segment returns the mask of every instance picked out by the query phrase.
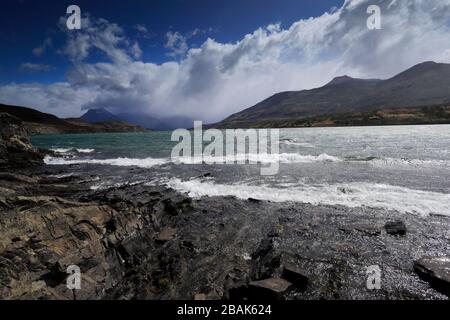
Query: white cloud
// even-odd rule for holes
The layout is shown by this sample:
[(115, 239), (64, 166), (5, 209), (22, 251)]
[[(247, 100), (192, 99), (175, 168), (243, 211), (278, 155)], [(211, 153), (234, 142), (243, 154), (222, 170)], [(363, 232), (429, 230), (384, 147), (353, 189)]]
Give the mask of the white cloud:
[(170, 31), (166, 33), (167, 42), (166, 40), (165, 48), (169, 49), (170, 51), (167, 56), (173, 57), (184, 56), (188, 50), (189, 48), (187, 42), (187, 37), (184, 36), (178, 32), (174, 32)]
[(42, 56), (47, 50), (48, 49), (52, 47), (53, 43), (52, 39), (50, 38), (46, 38), (42, 44), (32, 50), (33, 55), (37, 56), (38, 57)]
[(85, 88), (77, 88), (68, 83), (57, 83), (48, 85), (36, 83), (14, 84), (14, 83), (0, 87), (1, 102), (5, 104), (15, 105), (36, 108), (43, 112), (56, 114), (62, 117), (79, 116), (80, 111), (80, 107), (89, 101), (95, 99), (96, 94), (91, 89)]
[(96, 49), (104, 53), (114, 63), (122, 63), (130, 61), (129, 51), (135, 53), (135, 48), (131, 47), (129, 40), (125, 37), (123, 29), (118, 25), (101, 18), (99, 19), (94, 19), (89, 16), (82, 18), (82, 30), (79, 32), (73, 32), (64, 27), (65, 22), (65, 18), (60, 18), (60, 25), (64, 26), (61, 29), (67, 33), (68, 40), (61, 52), (69, 57), (73, 62), (78, 63), (87, 58), (92, 50)]
[(23, 63), (19, 66), (19, 70), (22, 72), (47, 72), (52, 70), (52, 68), (50, 65), (44, 64), (25, 63)]
[(148, 33), (148, 30), (146, 26), (141, 24), (138, 24), (134, 26), (135, 29), (141, 33), (145, 34)]
[(166, 41), (165, 48), (169, 49), (169, 53), (167, 55), (170, 57), (175, 58), (179, 57), (184, 58), (189, 49), (188, 41), (200, 35), (205, 35), (212, 32), (213, 30), (212, 28), (206, 29), (202, 29), (196, 28), (184, 34), (177, 32), (170, 31), (166, 33)]
[(132, 55), (135, 59), (139, 59), (142, 55), (142, 50), (137, 42), (134, 42), (132, 46), (131, 45), (131, 50), (130, 50)]
[[(86, 18), (87, 28), (74, 35), (68, 34), (68, 42), (62, 51), (75, 63), (68, 75), (66, 82), (49, 85), (35, 84), (11, 84), (0, 88), (1, 102), (26, 105), (66, 116), (80, 115), (82, 108), (105, 107), (114, 112), (142, 112), (158, 116), (186, 115), (206, 121), (215, 121), (248, 107), (279, 91), (308, 89), (325, 84), (335, 76), (346, 74), (354, 77), (387, 78), (418, 63), (429, 60), (450, 62), (450, 3), (446, 0), (426, 0), (404, 1), (380, 0), (347, 0), (341, 8), (333, 10), (318, 17), (298, 21), (288, 28), (283, 30), (279, 25), (271, 25), (254, 31), (235, 43), (221, 43), (210, 38), (199, 47), (189, 49), (185, 35), (174, 32), (169, 33), (166, 45), (180, 60), (159, 64), (149, 63), (137, 60), (141, 55), (139, 45), (126, 37), (122, 28), (103, 19)], [(382, 30), (368, 30), (366, 26), (367, 5), (378, 4), (382, 11)], [(107, 56), (107, 62), (92, 64), (84, 62), (94, 48)]]
[(156, 34), (146, 27), (146, 26), (142, 24), (138, 24), (134, 26), (134, 28), (137, 32), (137, 37), (140, 38), (148, 40), (156, 36)]

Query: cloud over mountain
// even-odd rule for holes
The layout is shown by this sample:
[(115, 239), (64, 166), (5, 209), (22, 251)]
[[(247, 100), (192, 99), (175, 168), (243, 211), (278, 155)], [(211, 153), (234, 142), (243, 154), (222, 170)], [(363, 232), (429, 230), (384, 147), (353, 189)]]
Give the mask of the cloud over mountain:
[[(275, 24), (260, 28), (234, 43), (222, 43), (210, 38), (197, 48), (188, 48), (172, 33), (167, 45), (170, 50), (179, 49), (176, 55), (182, 58), (159, 64), (141, 60), (142, 51), (138, 42), (128, 37), (120, 26), (104, 19), (98, 19), (88, 16), (83, 19), (83, 28), (79, 33), (67, 32), (67, 42), (61, 50), (73, 63), (64, 82), (49, 84), (9, 84), (0, 87), (0, 100), (4, 103), (36, 107), (43, 111), (65, 116), (78, 116), (84, 108), (105, 108), (114, 113), (128, 112), (145, 113), (153, 116), (166, 117), (184, 115), (210, 122), (219, 120), (254, 104), (277, 92), (312, 88), (325, 84), (336, 76), (345, 74), (361, 78), (387, 78), (411, 66), (424, 61), (450, 62), (450, 2), (443, 0), (423, 0), (407, 1), (385, 0), (347, 0), (341, 8), (337, 8), (318, 17), (297, 21), (288, 28)], [(368, 5), (379, 4), (382, 14), (382, 30), (369, 30), (366, 25)], [(102, 52), (105, 58), (103, 62), (90, 63), (88, 58), (94, 50)]]

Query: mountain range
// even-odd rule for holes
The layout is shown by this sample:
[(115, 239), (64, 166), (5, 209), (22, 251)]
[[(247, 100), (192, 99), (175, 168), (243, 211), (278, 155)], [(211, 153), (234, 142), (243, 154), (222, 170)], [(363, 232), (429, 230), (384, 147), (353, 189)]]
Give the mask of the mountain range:
[(54, 134), (77, 133), (92, 133), (115, 132), (141, 132), (148, 131), (144, 128), (139, 126), (116, 120), (104, 121), (93, 123), (89, 123), (80, 118), (66, 119), (61, 119), (53, 115), (41, 112), (30, 108), (0, 104), (0, 113), (7, 113), (17, 118), (22, 121), (24, 126), (33, 134)]
[(357, 79), (347, 76), (337, 77), (323, 87), (310, 90), (283, 92), (274, 95), (250, 108), (235, 114), (212, 126), (220, 128), (278, 127), (353, 125), (409, 124), (432, 123), (450, 123), (450, 64), (426, 62), (417, 65), (387, 80), (369, 79)]
[[(355, 126), (421, 124), (450, 124), (450, 64), (426, 62), (417, 65), (387, 80), (371, 79), (357, 79), (347, 76), (337, 77), (324, 86), (316, 89), (278, 93), (252, 107), (235, 114), (218, 123), (207, 126), (218, 128), (278, 128), (328, 126)], [(83, 133), (106, 132), (139, 132), (149, 130), (172, 130), (178, 128), (192, 128), (193, 120), (187, 117), (175, 117), (159, 119), (143, 114), (122, 113), (114, 114), (105, 109), (90, 109), (80, 118), (63, 119), (33, 109), (0, 104), (0, 112), (6, 112), (22, 120), (32, 133)]]
[(193, 120), (187, 117), (180, 117), (182, 116), (175, 117), (161, 118), (161, 119), (153, 117), (140, 113), (125, 113), (113, 114), (107, 110), (102, 108), (88, 110), (81, 118), (83, 120), (89, 123), (97, 123), (103, 121), (121, 121), (140, 126), (148, 129), (160, 131), (172, 130), (179, 128), (189, 128), (193, 127)]

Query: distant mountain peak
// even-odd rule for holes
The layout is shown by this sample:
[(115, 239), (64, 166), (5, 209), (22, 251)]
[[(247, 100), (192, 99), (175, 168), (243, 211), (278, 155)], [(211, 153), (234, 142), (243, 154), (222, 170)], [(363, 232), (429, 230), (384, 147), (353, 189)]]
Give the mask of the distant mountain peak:
[(450, 68), (450, 64), (439, 63), (431, 61), (427, 61), (416, 65), (404, 71), (392, 78), (392, 80), (410, 79), (417, 78), (422, 78), (428, 74), (432, 74), (430, 75), (437, 74), (443, 72), (448, 72)]
[(339, 85), (354, 84), (360, 84), (362, 83), (377, 82), (381, 80), (377, 79), (364, 79), (354, 78), (347, 75), (343, 75), (345, 76), (340, 76), (336, 77), (325, 86), (329, 86)]
[(94, 123), (108, 121), (115, 121), (119, 119), (116, 116), (105, 109), (101, 108), (92, 108), (94, 109), (90, 109), (80, 118), (83, 120), (89, 123)]
[(405, 72), (416, 70), (421, 71), (431, 69), (431, 70), (442, 67), (447, 65), (442, 63), (437, 63), (433, 61), (428, 61), (416, 65), (404, 71)]
[(426, 61), (422, 63), (416, 65), (416, 67), (419, 66), (428, 66), (439, 65), (439, 63), (432, 61)]
[(359, 79), (356, 79), (346, 75), (342, 76), (335, 77), (332, 81), (331, 81), (326, 85), (336, 85), (350, 82)]

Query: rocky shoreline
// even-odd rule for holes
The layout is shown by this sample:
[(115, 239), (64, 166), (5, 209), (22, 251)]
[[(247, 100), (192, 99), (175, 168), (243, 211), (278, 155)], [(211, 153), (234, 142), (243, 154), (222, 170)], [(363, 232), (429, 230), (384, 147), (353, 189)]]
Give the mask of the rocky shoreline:
[[(245, 201), (230, 197), (192, 199), (165, 186), (131, 185), (91, 191), (93, 177), (87, 175), (67, 175), (69, 166), (47, 166), (41, 163), (43, 154), (30, 145), (25, 132), (20, 129), (20, 123), (12, 119), (2, 122), (0, 193), (0, 299), (11, 299), (262, 299), (448, 299), (450, 280), (450, 258), (445, 258), (450, 248), (450, 219), (446, 216), (423, 217), (367, 208), (350, 208), (288, 203), (273, 203), (251, 199)], [(66, 288), (67, 268), (71, 265), (79, 266), (82, 273), (82, 289), (73, 291)], [(367, 290), (367, 267), (379, 266), (381, 273), (381, 290)], [(12, 141), (20, 140), (22, 147), (10, 148)]]

